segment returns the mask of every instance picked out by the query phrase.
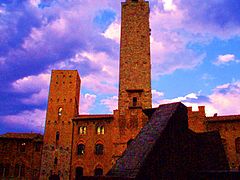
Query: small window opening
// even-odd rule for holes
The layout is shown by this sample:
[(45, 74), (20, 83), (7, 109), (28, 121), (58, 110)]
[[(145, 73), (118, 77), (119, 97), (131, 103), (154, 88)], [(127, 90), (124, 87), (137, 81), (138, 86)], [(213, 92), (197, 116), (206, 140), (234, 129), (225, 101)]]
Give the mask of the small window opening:
[(96, 144), (95, 147), (95, 154), (98, 155), (102, 155), (104, 150), (104, 146), (101, 144)]
[(85, 145), (83, 144), (79, 144), (77, 150), (77, 154), (80, 155), (84, 155), (85, 151)]
[(237, 137), (235, 140), (236, 153), (240, 153), (240, 137)]
[(54, 165), (57, 165), (58, 161), (58, 158), (56, 156), (54, 159)]
[(132, 0), (132, 2), (138, 2), (138, 0)]
[(21, 143), (20, 146), (20, 152), (25, 152), (26, 150), (26, 143)]
[(133, 97), (133, 106), (137, 106), (137, 97)]
[(59, 141), (60, 137), (60, 134), (57, 130), (56, 135), (56, 141)]
[(58, 116), (61, 116), (62, 115), (62, 111), (63, 109), (61, 106), (58, 110)]
[(25, 165), (23, 163), (20, 167), (21, 171), (20, 169), (20, 177), (24, 177), (25, 175)]
[(100, 134), (104, 134), (105, 133), (104, 126), (97, 126), (97, 129), (96, 129), (98, 136)]
[(80, 126), (78, 130), (78, 134), (86, 134), (87, 130), (87, 127), (85, 126)]
[(18, 177), (20, 173), (19, 172), (20, 169), (18, 164), (15, 165), (14, 177)]
[(94, 176), (102, 176), (103, 174), (103, 169), (101, 168), (96, 168), (94, 172)]
[(41, 146), (42, 145), (38, 142), (36, 143), (35, 144), (35, 150), (36, 152), (40, 152)]

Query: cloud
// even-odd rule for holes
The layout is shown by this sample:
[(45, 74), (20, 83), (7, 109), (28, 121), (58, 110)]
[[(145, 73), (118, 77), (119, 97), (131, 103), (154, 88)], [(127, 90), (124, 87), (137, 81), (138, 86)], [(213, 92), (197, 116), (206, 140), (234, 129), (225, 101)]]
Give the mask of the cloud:
[(220, 38), (228, 38), (239, 34), (240, 30), (240, 16), (238, 12), (239, 1), (235, 0), (225, 0), (217, 1), (213, 0), (205, 2), (193, 0), (186, 1), (182, 0), (176, 0), (175, 3), (179, 10), (181, 10), (184, 14), (184, 18), (181, 23), (187, 27), (185, 28), (195, 33), (200, 33), (211, 34), (211, 36), (217, 36)]
[(176, 6), (173, 2), (173, 0), (162, 0), (163, 4), (163, 7), (165, 11), (172, 11), (176, 10)]
[(154, 107), (158, 107), (159, 106), (159, 102), (161, 101), (164, 96), (164, 93), (156, 90), (154, 89), (150, 92), (152, 92), (152, 106)]
[(24, 77), (13, 82), (12, 85), (13, 89), (18, 92), (38, 92), (42, 90), (43, 89), (48, 89), (48, 88), (50, 81), (50, 73), (40, 73), (42, 74), (28, 76)]
[(224, 84), (216, 87), (217, 88), (214, 88), (211, 94), (207, 96), (200, 95), (200, 93), (191, 93), (184, 96), (171, 99), (163, 99), (158, 102), (162, 104), (165, 103), (178, 102), (182, 102), (187, 106), (193, 106), (193, 109), (197, 110), (197, 108), (199, 105), (207, 107), (205, 108), (207, 116), (211, 116), (217, 113), (221, 115), (240, 114), (239, 104), (240, 100), (240, 81), (236, 81), (236, 82)]
[(236, 62), (238, 61), (234, 58), (236, 58), (234, 54), (226, 54), (224, 55), (219, 55), (216, 62), (213, 63), (216, 65), (227, 64), (227, 63), (235, 61)]
[(120, 26), (120, 22), (114, 21), (106, 30), (103, 34), (102, 32), (102, 34), (104, 37), (112, 40), (119, 44), (120, 44), (120, 31), (121, 27)]
[(1, 116), (2, 121), (10, 127), (14, 125), (14, 126), (19, 127), (25, 131), (30, 131), (39, 132), (43, 133), (45, 120), (46, 112), (47, 111), (39, 109), (35, 109), (33, 110), (29, 110), (23, 111), (17, 114), (13, 115), (11, 115)]
[(101, 100), (101, 104), (105, 105), (108, 109), (111, 114), (113, 111), (113, 110), (117, 109), (118, 105), (118, 96), (114, 96), (104, 99)]
[(94, 105), (97, 96), (95, 94), (91, 94), (87, 93), (83, 95), (81, 95), (80, 100), (79, 113), (82, 114), (89, 114), (89, 112)]
[(20, 101), (22, 101), (22, 103), (32, 105), (40, 105), (46, 103), (47, 103), (48, 93), (48, 89), (42, 89), (38, 92), (33, 94), (28, 98), (24, 98)]

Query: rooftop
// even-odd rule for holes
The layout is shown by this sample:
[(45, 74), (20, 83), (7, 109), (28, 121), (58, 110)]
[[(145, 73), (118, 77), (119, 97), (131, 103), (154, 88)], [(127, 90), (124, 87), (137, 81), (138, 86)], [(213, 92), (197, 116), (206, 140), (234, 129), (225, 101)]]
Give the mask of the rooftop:
[(43, 139), (43, 135), (42, 135), (38, 133), (6, 133), (2, 135), (0, 135), (0, 138), (11, 139), (31, 139), (29, 140), (37, 139), (42, 141)]

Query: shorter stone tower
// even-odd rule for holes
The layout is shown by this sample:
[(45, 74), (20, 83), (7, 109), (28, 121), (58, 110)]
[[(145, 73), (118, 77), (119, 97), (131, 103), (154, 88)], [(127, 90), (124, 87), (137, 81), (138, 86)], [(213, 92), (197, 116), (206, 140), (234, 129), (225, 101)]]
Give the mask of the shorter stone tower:
[(72, 118), (78, 115), (79, 102), (80, 88), (80, 79), (77, 70), (53, 70), (52, 73), (48, 101), (47, 113), (46, 118), (44, 138), (44, 142), (42, 155), (41, 170), (40, 179), (47, 179), (52, 176), (58, 176), (62, 179), (69, 179), (70, 171), (71, 158), (72, 148), (72, 130), (73, 132)]

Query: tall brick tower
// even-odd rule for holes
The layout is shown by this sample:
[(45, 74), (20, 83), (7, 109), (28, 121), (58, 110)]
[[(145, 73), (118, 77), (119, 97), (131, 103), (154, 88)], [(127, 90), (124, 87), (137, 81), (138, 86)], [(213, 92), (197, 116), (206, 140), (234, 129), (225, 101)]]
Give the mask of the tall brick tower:
[(149, 3), (144, 0), (127, 0), (122, 3), (121, 35), (120, 48), (120, 64), (119, 87), (119, 93), (118, 110), (114, 112), (115, 119), (118, 119), (115, 126), (119, 131), (119, 135), (114, 142), (116, 147), (115, 153), (116, 159), (120, 156), (132, 139), (134, 139), (146, 122), (147, 122), (148, 118), (143, 112), (143, 110), (152, 107), (151, 80), (150, 44), (149, 12)]
[(151, 82), (151, 73), (150, 50), (150, 43), (149, 12), (149, 3), (144, 0), (125, 0), (127, 1), (122, 3), (121, 35), (120, 54), (120, 69), (119, 92), (119, 98), (118, 107), (120, 115), (124, 115), (126, 109), (133, 108), (141, 108), (143, 109), (152, 107)]
[(77, 70), (53, 70), (52, 72), (50, 86), (48, 101), (48, 105), (46, 118), (44, 138), (44, 143), (42, 155), (41, 170), (40, 179), (47, 179), (51, 176), (58, 176), (62, 179), (69, 179), (71, 158), (72, 148), (72, 135), (73, 127), (71, 119), (78, 114), (79, 101), (80, 89), (80, 79)]

